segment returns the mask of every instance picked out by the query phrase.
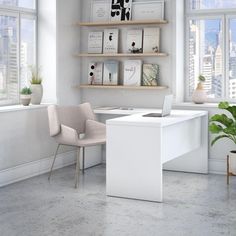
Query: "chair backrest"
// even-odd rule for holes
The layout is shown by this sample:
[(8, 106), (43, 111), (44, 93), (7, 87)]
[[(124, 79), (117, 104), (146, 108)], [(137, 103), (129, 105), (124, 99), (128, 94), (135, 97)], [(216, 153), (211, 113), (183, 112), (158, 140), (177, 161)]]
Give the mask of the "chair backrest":
[(90, 104), (89, 103), (85, 103), (78, 106), (62, 106), (52, 105), (48, 107), (49, 126), (50, 134), (51, 136), (55, 136), (59, 134), (60, 132), (60, 125), (62, 124), (70, 127), (74, 129), (80, 134), (80, 133), (84, 133), (85, 131), (86, 120), (95, 120), (95, 116), (92, 109)]

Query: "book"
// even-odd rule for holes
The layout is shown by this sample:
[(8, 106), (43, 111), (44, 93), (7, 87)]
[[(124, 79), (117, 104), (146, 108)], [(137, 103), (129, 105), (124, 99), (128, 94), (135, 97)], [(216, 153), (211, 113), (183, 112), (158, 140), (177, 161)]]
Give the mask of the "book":
[(124, 78), (123, 85), (132, 86), (140, 86), (141, 84), (141, 77), (142, 65), (142, 61), (140, 60), (128, 60), (124, 62)]
[(104, 40), (103, 53), (105, 54), (114, 53), (118, 53), (118, 39), (119, 33), (118, 29), (105, 29), (104, 32)]
[(154, 28), (144, 28), (143, 52), (146, 53), (156, 53), (160, 52), (160, 28), (156, 27)]
[(143, 51), (142, 40), (143, 36), (143, 32), (142, 30), (132, 29), (127, 31), (127, 52), (132, 53), (142, 53)]
[(118, 85), (118, 73), (119, 65), (118, 61), (108, 61), (104, 62), (104, 67), (103, 80), (103, 84), (106, 85)]
[(103, 32), (89, 32), (88, 37), (88, 53), (102, 53), (103, 45)]
[(159, 73), (159, 65), (155, 64), (143, 64), (143, 68), (142, 85), (145, 86), (157, 86), (160, 78)]
[(127, 21), (131, 20), (131, 14), (132, 0), (112, 0), (111, 3), (111, 21)]
[(103, 63), (101, 62), (91, 62), (89, 63), (88, 74), (88, 84), (93, 85), (101, 85), (103, 82)]

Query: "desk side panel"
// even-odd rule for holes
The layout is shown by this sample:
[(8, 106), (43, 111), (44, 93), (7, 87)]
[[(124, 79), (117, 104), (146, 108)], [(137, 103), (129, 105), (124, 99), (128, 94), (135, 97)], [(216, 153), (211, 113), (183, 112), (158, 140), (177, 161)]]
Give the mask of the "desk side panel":
[(144, 200), (162, 202), (162, 175), (161, 152), (161, 134), (159, 128), (140, 127), (121, 125), (107, 125), (107, 144), (106, 177), (107, 181), (106, 185), (107, 191), (107, 195), (112, 196), (130, 198)]
[[(206, 115), (201, 117), (201, 124), (200, 128), (201, 132), (200, 135), (201, 139), (200, 147), (180, 156), (174, 160), (172, 160), (164, 164), (163, 168), (166, 170), (180, 171), (187, 172), (198, 173), (207, 174), (208, 172), (208, 115)], [(186, 137), (190, 139), (195, 135), (195, 134), (193, 132)], [(193, 126), (193, 130), (195, 129)]]

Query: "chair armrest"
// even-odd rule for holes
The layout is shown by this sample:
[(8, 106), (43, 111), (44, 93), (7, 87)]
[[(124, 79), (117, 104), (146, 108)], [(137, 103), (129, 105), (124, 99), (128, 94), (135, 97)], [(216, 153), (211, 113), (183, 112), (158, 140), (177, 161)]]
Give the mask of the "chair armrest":
[(99, 122), (92, 120), (87, 120), (86, 123), (85, 137), (88, 138), (105, 138), (106, 136), (106, 125), (100, 122)]
[(58, 142), (65, 145), (78, 146), (78, 134), (76, 130), (70, 127), (63, 125), (61, 125), (61, 132), (59, 136), (58, 134)]
[(57, 106), (55, 105), (51, 105), (47, 107), (48, 112), (49, 126), (50, 136), (53, 137), (59, 134), (61, 130), (60, 129), (60, 123), (57, 111)]

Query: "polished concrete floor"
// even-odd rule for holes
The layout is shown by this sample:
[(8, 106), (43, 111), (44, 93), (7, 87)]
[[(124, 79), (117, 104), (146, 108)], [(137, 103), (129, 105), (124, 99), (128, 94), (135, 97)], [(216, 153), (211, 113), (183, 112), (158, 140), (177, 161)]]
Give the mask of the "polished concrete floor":
[(236, 235), (236, 177), (232, 179), (230, 187), (226, 186), (225, 176), (215, 175), (204, 175), (170, 172), (164, 172), (164, 203), (158, 203), (106, 197), (105, 192), (105, 166), (100, 166), (87, 170), (84, 176), (81, 175), (79, 191), (73, 188), (74, 172), (74, 166), (70, 166), (54, 172), (50, 184), (47, 180), (47, 174), (14, 184), (0, 189), (0, 236), (55, 236), (59, 235), (72, 236), (129, 236), (189, 236), (194, 235), (199, 236)]

